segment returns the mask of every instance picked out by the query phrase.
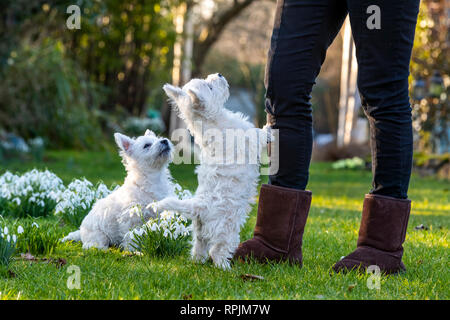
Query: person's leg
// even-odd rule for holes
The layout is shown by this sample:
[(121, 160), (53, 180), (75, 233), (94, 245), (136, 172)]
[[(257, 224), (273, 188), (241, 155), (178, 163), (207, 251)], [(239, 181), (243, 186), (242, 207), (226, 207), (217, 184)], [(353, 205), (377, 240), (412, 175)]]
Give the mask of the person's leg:
[[(419, 4), (419, 0), (347, 0), (356, 48), (358, 64), (358, 84), (363, 108), (369, 120), (371, 136), (373, 188), (365, 198), (357, 250), (333, 266), (335, 270), (349, 269), (360, 266), (378, 265), (383, 272), (394, 273), (404, 269), (401, 259), (403, 251), (402, 245), (404, 241), (410, 209), (410, 201), (406, 199), (412, 165), (412, 153), (413, 149), (411, 111), (408, 90), (409, 67)], [(380, 24), (375, 23), (379, 17)]]
[(279, 131), (278, 141), (279, 159), (279, 171), (269, 178), (269, 185), (262, 185), (259, 199), (257, 220), (253, 238), (241, 244), (235, 253), (235, 257), (244, 259), (251, 256), (261, 261), (270, 260), (287, 260), (302, 265), (302, 238), (311, 200), (311, 193), (305, 190), (308, 180), (308, 174), (312, 145), (312, 113), (310, 99), (311, 90), (325, 57), (326, 51), (341, 27), (347, 13), (346, 0), (278, 0), (277, 9), (265, 77), (266, 93), (266, 110), (268, 114), (268, 124)]
[(269, 177), (269, 184), (302, 190), (306, 190), (312, 147), (312, 110), (310, 101), (312, 88), (326, 55), (326, 51), (338, 32), (347, 14), (346, 0), (278, 0), (274, 28), (269, 52), (265, 78), (266, 92), (266, 111), (268, 115), (268, 123), (274, 129), (279, 129), (278, 149), (279, 153), (279, 164), (277, 173)]
[[(406, 199), (412, 165), (412, 159), (413, 147), (411, 109), (409, 100), (408, 85), (409, 67), (419, 4), (419, 0), (400, 0), (396, 1), (384, 0), (348, 0), (353, 33), (357, 49), (357, 58), (359, 67), (358, 78), (358, 86), (363, 107), (369, 120), (371, 131), (371, 144), (373, 164), (373, 188), (370, 193), (402, 199)], [(367, 13), (367, 8), (375, 4), (380, 10), (380, 29), (369, 29), (367, 25), (367, 19), (372, 15)]]

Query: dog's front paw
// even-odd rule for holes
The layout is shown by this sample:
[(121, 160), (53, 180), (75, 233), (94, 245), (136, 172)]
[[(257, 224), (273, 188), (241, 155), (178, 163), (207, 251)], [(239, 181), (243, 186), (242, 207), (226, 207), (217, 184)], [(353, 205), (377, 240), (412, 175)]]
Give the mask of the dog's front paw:
[(148, 206), (149, 207), (153, 208), (154, 212), (158, 214), (159, 214), (163, 211), (168, 210), (168, 211), (175, 210), (176, 208), (176, 204), (178, 200), (178, 198), (174, 197), (168, 197), (166, 198), (161, 200), (157, 202), (153, 203)]

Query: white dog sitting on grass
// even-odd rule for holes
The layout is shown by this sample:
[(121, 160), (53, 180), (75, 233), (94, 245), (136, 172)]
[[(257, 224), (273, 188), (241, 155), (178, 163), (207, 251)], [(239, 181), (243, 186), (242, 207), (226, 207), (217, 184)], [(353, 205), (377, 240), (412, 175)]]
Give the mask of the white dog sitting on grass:
[[(196, 172), (198, 176), (198, 187), (193, 198), (180, 200), (172, 196), (148, 206), (159, 212), (164, 210), (177, 211), (193, 221), (193, 241), (192, 256), (194, 260), (201, 262), (206, 261), (209, 255), (216, 266), (226, 269), (230, 268), (230, 260), (240, 241), (240, 230), (245, 221), (257, 194), (257, 184), (259, 176), (259, 156), (263, 146), (267, 144), (267, 134), (265, 130), (255, 128), (242, 114), (233, 112), (225, 108), (224, 104), (229, 96), (228, 82), (221, 74), (213, 74), (204, 79), (194, 79), (188, 82), (182, 89), (167, 84), (163, 87), (172, 104), (186, 124), (187, 128), (193, 136), (201, 151), (200, 160), (201, 164), (197, 167)], [(235, 161), (234, 155), (245, 156), (243, 161)], [(235, 138), (241, 138), (239, 143), (234, 144)]]
[[(137, 206), (145, 207), (150, 202), (160, 200), (168, 196), (174, 195), (174, 186), (167, 166), (172, 161), (173, 148), (171, 142), (167, 139), (158, 137), (148, 129), (143, 136), (133, 139), (119, 133), (114, 134), (115, 140), (120, 149), (120, 154), (127, 173), (124, 184), (108, 196), (96, 202), (92, 209), (82, 222), (79, 230), (71, 233), (61, 241), (81, 241), (84, 249), (95, 247), (101, 249), (106, 249), (111, 246), (120, 246), (126, 249), (130, 249), (129, 240), (126, 236), (129, 231), (142, 223), (142, 217), (138, 214), (138, 210), (132, 210)], [(155, 216), (153, 212), (144, 210), (146, 220)]]

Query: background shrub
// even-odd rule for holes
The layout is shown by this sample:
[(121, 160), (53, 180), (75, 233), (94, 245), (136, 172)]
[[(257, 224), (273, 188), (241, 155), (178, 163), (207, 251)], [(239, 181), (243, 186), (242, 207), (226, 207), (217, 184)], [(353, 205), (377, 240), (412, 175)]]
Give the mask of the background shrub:
[(158, 135), (165, 131), (165, 127), (164, 123), (161, 118), (149, 118), (129, 117), (124, 121), (123, 126), (124, 130), (128, 135), (137, 137), (142, 135), (146, 130), (146, 129), (150, 129)]
[(12, 52), (7, 64), (0, 72), (2, 83), (0, 87), (0, 126), (7, 131), (13, 132), (27, 140), (40, 136), (44, 138), (51, 148), (68, 147), (85, 148), (91, 146), (97, 147), (102, 144), (101, 129), (96, 120), (96, 112), (101, 101), (101, 87), (90, 82), (87, 77), (77, 66), (75, 62), (66, 58), (64, 52), (64, 48), (60, 42), (47, 41), (42, 46), (32, 46), (25, 43), (15, 51)]

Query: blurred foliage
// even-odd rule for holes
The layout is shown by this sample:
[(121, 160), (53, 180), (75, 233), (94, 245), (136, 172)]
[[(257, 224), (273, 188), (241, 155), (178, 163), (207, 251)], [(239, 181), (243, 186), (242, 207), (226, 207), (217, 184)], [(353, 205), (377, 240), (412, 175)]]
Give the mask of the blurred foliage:
[(206, 76), (210, 72), (217, 72), (225, 75), (229, 83), (231, 83), (234, 88), (240, 87), (249, 89), (252, 95), (254, 104), (255, 104), (257, 113), (257, 119), (256, 119), (261, 126), (266, 123), (266, 115), (264, 107), (265, 94), (264, 81), (263, 82), (264, 76), (265, 66), (260, 64), (252, 64), (239, 61), (233, 57), (222, 54), (216, 51), (212, 51), (206, 60), (203, 70), (208, 70), (208, 72), (205, 71), (201, 76)]
[(147, 129), (149, 129), (158, 135), (165, 131), (165, 125), (160, 117), (151, 118), (129, 117), (122, 123), (123, 131), (126, 135), (137, 137), (143, 135)]
[[(410, 68), (413, 76), (427, 78), (431, 76), (435, 70), (439, 70), (441, 74), (450, 75), (449, 42), (448, 27), (445, 22), (445, 17), (439, 16), (443, 13), (446, 17), (445, 5), (443, 1), (437, 1), (423, 0), (421, 3), (417, 24), (412, 59)], [(442, 13), (436, 12), (438, 10), (434, 4), (435, 10), (432, 10), (433, 7), (432, 3), (439, 3), (443, 6)]]
[(60, 42), (48, 42), (36, 47), (24, 45), (12, 52), (7, 65), (0, 72), (2, 83), (0, 87), (0, 126), (7, 131), (14, 132), (23, 138), (28, 139), (39, 137), (44, 137), (49, 147), (84, 147), (101, 144), (101, 132), (98, 124), (92, 114), (92, 110), (98, 107), (101, 100), (98, 94), (99, 90), (75, 64), (64, 56), (64, 48)]
[(435, 161), (441, 163), (450, 163), (450, 153), (447, 153), (439, 155), (432, 155), (422, 152), (415, 152), (414, 155), (414, 162), (416, 166), (425, 166), (431, 161)]
[(332, 168), (336, 170), (349, 169), (362, 169), (366, 168), (365, 161), (359, 157), (354, 157), (352, 158), (342, 159), (332, 163)]
[[(90, 0), (17, 0), (0, 2), (0, 73), (3, 81), (0, 90), (0, 126), (29, 139), (39, 135), (46, 139), (50, 147), (87, 147), (95, 145), (93, 140), (98, 140), (99, 121), (103, 128), (118, 129), (117, 125), (108, 123), (115, 120), (114, 113), (123, 116), (144, 114), (149, 106), (156, 108), (163, 99), (161, 84), (170, 80), (172, 59), (171, 52), (175, 36), (170, 8), (175, 2), (148, 0), (110, 0), (106, 1)], [(68, 30), (65, 20), (71, 15), (66, 12), (68, 5), (78, 5), (81, 9), (81, 29)]]
[[(411, 80), (423, 79), (425, 82), (425, 86), (424, 90), (429, 91), (423, 99), (413, 101), (413, 126), (417, 137), (416, 142), (416, 150), (427, 152), (450, 152), (450, 102), (448, 98), (450, 94), (449, 90), (450, 76), (450, 35), (448, 31), (447, 12), (445, 1), (439, 0), (424, 0), (421, 4), (417, 25), (411, 64)], [(439, 97), (434, 95), (430, 87), (434, 75), (439, 74), (443, 79), (442, 92)], [(412, 89), (414, 96), (414, 85)]]
[(117, 107), (121, 107), (136, 115), (143, 113), (151, 87), (163, 94), (159, 84), (170, 80), (171, 58), (170, 54), (175, 38), (168, 1), (140, 0), (116, 1), (83, 1), (82, 8), (82, 20), (81, 30), (67, 32), (70, 36), (67, 46), (74, 59), (78, 61), (96, 82), (108, 87), (109, 91), (104, 108), (109, 110)]

